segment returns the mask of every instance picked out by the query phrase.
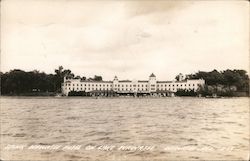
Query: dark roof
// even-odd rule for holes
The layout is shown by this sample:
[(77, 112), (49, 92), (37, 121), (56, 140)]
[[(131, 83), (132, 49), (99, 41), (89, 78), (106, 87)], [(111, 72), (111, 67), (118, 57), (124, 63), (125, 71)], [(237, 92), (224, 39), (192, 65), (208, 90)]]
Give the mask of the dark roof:
[(81, 82), (95, 83), (112, 83), (112, 81), (93, 81), (85, 80), (81, 80)]
[(131, 82), (133, 81), (127, 80), (121, 80), (118, 82)]
[(147, 83), (149, 81), (145, 80), (139, 80), (137, 81), (143, 83), (143, 82)]
[(153, 73), (149, 76), (152, 77), (156, 77)]
[(172, 81), (157, 81), (157, 83), (172, 83)]

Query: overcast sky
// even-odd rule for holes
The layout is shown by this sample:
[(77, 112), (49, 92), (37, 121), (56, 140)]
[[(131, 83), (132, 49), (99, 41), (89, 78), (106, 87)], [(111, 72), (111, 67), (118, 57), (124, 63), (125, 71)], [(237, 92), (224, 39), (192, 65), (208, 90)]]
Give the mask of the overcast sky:
[(53, 73), (55, 68), (61, 65), (65, 68), (70, 69), (77, 75), (91, 77), (95, 75), (102, 75), (105, 80), (112, 80), (115, 74), (121, 79), (147, 79), (153, 71), (159, 80), (172, 80), (179, 73), (187, 74), (196, 72), (200, 70), (209, 71), (215, 69), (221, 70), (228, 69), (246, 69), (249, 73), (249, 5), (247, 1), (148, 1), (128, 1), (97, 0), (93, 1), (79, 0), (2, 0), (1, 7), (1, 72), (16, 68), (24, 70), (32, 70), (36, 69), (48, 73)]

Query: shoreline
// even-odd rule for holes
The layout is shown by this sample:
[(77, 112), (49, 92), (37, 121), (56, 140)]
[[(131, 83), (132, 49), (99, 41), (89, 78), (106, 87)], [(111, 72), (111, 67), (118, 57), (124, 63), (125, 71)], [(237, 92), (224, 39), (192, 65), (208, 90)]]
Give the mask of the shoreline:
[(32, 98), (48, 98), (65, 99), (70, 99), (74, 98), (83, 99), (169, 99), (174, 98), (172, 99), (181, 98), (188, 98), (209, 99), (218, 99), (235, 98), (250, 98), (250, 96), (241, 96), (223, 97), (207, 97), (189, 96), (182, 96), (164, 97), (132, 97), (123, 97), (119, 96), (109, 97), (101, 96), (97, 97), (92, 96), (86, 97), (88, 96), (59, 96), (61, 97), (56, 96), (52, 96), (36, 95), (29, 96), (25, 95), (0, 95), (0, 97), (11, 98)]

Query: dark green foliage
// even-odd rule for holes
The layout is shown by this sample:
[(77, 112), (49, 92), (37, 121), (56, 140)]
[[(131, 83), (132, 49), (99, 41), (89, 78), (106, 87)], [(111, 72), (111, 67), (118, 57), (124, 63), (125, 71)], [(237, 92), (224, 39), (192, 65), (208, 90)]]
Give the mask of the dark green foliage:
[(199, 79), (201, 78), (205, 80), (206, 84), (203, 88), (202, 86), (198, 91), (198, 94), (200, 94), (204, 96), (211, 96), (215, 94), (219, 96), (237, 96), (239, 92), (240, 94), (245, 93), (246, 96), (249, 95), (249, 78), (246, 71), (244, 70), (228, 70), (230, 69), (218, 72), (219, 71), (215, 70), (209, 72), (199, 71), (200, 72), (194, 74), (188, 75), (188, 79)]
[[(189, 79), (197, 79), (201, 78), (205, 80), (207, 86), (213, 87), (213, 88), (217, 89), (217, 86), (220, 86), (223, 90), (230, 89), (236, 87), (236, 91), (240, 92), (244, 92), (249, 93), (249, 78), (246, 71), (244, 70), (228, 70), (230, 69), (219, 72), (216, 70), (210, 71), (212, 72), (207, 72), (199, 71), (199, 72), (188, 76)], [(231, 90), (227, 90), (228, 92)]]
[[(82, 80), (86, 80), (86, 77), (82, 77), (78, 76), (74, 77), (74, 74), (69, 69), (65, 69), (61, 66), (59, 66), (58, 69), (55, 69), (55, 74), (47, 74), (43, 72), (40, 72), (36, 70), (27, 72), (19, 69), (15, 69), (5, 73), (0, 72), (1, 82), (1, 94), (4, 95), (50, 95), (61, 92), (61, 85), (65, 76), (69, 78), (77, 78)], [(100, 76), (96, 76), (95, 74), (94, 78), (88, 78), (94, 81), (102, 81), (102, 77)], [(80, 94), (78, 93), (74, 93), (78, 95)], [(81, 92), (80, 95), (82, 94)]]
[(15, 69), (5, 73), (1, 73), (1, 94), (14, 94), (27, 93), (35, 91), (44, 92), (51, 92), (55, 91), (55, 79), (54, 75), (50, 74), (48, 75), (42, 72), (43, 73), (41, 73), (37, 71), (26, 72), (21, 70)]
[(233, 96), (237, 96), (238, 94), (237, 95), (237, 90), (235, 86), (227, 87), (228, 86), (218, 85), (206, 85), (204, 86), (197, 91), (197, 93), (202, 95), (203, 96), (213, 96), (211, 95), (216, 94), (218, 96), (226, 96), (230, 97)]
[[(95, 75), (94, 78), (89, 78), (86, 80), (91, 81), (102, 81), (102, 76), (99, 76)], [(84, 78), (83, 77), (83, 79), (84, 79)], [(86, 78), (85, 77), (85, 79), (86, 79)]]
[(43, 72), (40, 72), (36, 70), (27, 72), (24, 71), (19, 69), (15, 69), (5, 73), (0, 72), (1, 80), (1, 94), (4, 95), (37, 95), (41, 94), (42, 95), (47, 95), (45, 94), (51, 95), (51, 92), (60, 92), (61, 90), (61, 84), (63, 81), (64, 76), (73, 77), (74, 77), (74, 73), (73, 75), (70, 70), (63, 70), (63, 66), (60, 66), (59, 69), (55, 69), (55, 74), (47, 74)]
[(179, 88), (175, 94), (177, 96), (197, 96), (197, 93), (193, 90), (180, 89)]
[(56, 92), (61, 92), (61, 83), (63, 83), (63, 80), (66, 75), (68, 78), (74, 78), (74, 74), (70, 72), (72, 71), (68, 69), (65, 70), (64, 71), (62, 66), (59, 66), (59, 68), (55, 70), (56, 75), (55, 73), (54, 77), (55, 75), (55, 80)]
[(93, 80), (96, 81), (102, 81), (102, 76), (99, 76), (95, 75)]
[(87, 96), (87, 93), (84, 91), (70, 91), (68, 94), (68, 96)]

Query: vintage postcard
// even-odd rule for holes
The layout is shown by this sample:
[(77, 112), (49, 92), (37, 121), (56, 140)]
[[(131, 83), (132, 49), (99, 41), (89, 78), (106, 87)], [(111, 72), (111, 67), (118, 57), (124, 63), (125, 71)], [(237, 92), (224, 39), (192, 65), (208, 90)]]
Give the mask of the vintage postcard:
[(249, 50), (249, 1), (245, 0), (1, 0), (1, 67), (0, 71), (1, 81), (0, 114), (0, 161), (108, 161), (185, 160), (249, 160), (250, 147), (249, 142)]

